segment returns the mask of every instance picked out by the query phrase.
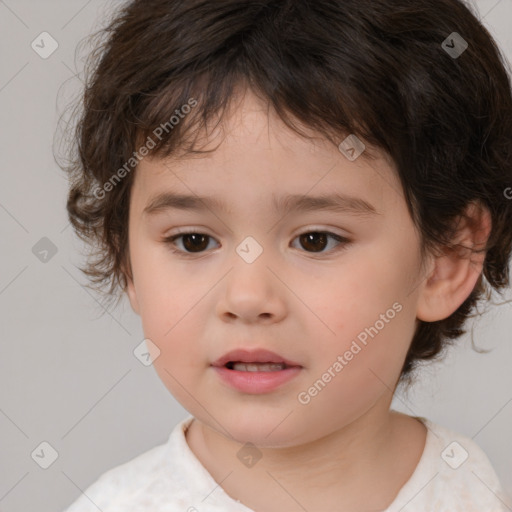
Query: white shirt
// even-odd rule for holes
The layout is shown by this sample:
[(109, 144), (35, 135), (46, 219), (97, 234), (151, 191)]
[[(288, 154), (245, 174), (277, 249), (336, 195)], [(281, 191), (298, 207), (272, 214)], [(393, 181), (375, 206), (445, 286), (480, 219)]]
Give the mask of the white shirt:
[[(255, 512), (229, 496), (207, 471), (188, 446), (184, 433), (194, 418), (190, 416), (175, 426), (166, 443), (155, 447), (125, 463), (106, 471), (64, 512)], [(419, 418), (428, 429), (424, 451), (414, 472), (385, 512), (504, 512), (512, 510), (510, 498), (505, 496), (497, 476), (484, 452), (470, 439), (431, 422), (424, 418)]]

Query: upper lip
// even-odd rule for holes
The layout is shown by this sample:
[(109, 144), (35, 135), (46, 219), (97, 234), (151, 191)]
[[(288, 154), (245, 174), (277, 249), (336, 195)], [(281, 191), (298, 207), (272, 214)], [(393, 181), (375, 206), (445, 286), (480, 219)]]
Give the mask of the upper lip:
[(225, 354), (215, 361), (211, 366), (220, 367), (225, 365), (229, 362), (256, 363), (282, 363), (288, 366), (301, 366), (299, 363), (289, 360), (271, 351), (263, 349), (248, 350), (244, 349), (235, 349)]

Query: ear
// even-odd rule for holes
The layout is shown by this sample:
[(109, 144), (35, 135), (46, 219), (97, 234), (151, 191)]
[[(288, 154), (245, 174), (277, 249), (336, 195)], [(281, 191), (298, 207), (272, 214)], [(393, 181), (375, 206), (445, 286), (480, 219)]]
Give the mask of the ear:
[(134, 312), (140, 316), (140, 310), (138, 302), (135, 288), (133, 280), (133, 275), (131, 267), (131, 264), (129, 260), (129, 256), (127, 256), (128, 262), (122, 264), (122, 270), (125, 276), (127, 284), (127, 288), (126, 289), (132, 309)]
[[(446, 249), (442, 255), (433, 257), (434, 265), (424, 285), (418, 301), (417, 312), (417, 319), (427, 322), (439, 321), (449, 317), (467, 298), (474, 288), (481, 274), (486, 254), (483, 250), (488, 239), (492, 225), (492, 220), (489, 210), (479, 203), (473, 202), (465, 209), (465, 215), (461, 216), (455, 231), (454, 242), (463, 246), (459, 249)], [(483, 252), (471, 253), (469, 247)]]

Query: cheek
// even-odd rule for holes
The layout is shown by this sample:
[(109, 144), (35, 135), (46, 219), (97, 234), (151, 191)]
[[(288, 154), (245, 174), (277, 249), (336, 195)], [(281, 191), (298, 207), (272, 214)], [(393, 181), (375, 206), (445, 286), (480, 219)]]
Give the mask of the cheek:
[(140, 250), (133, 259), (133, 269), (135, 277), (136, 293), (145, 334), (150, 334), (157, 339), (162, 339), (164, 343), (176, 335), (175, 332), (184, 327), (180, 325), (193, 311), (194, 307), (208, 291), (208, 287), (199, 275), (183, 271), (180, 265), (170, 263), (171, 259), (160, 246), (150, 247), (154, 242), (149, 242), (147, 250)]
[(338, 356), (343, 356), (343, 372), (347, 378), (354, 379), (362, 386), (368, 381), (378, 380), (372, 371), (387, 384), (393, 386), (399, 374), (414, 331), (414, 310), (411, 297), (407, 297), (406, 270), (405, 265), (391, 265), (386, 263), (393, 258), (369, 258), (361, 258), (330, 281), (328, 287), (323, 287), (323, 295), (316, 301), (311, 301), (313, 311), (323, 320), (325, 327), (321, 336), (322, 342), (316, 345), (318, 363), (326, 368), (315, 367), (315, 371), (325, 371), (336, 361)]
[[(361, 324), (350, 329), (340, 326), (340, 330), (345, 329), (337, 338), (336, 343), (329, 343), (322, 356), (312, 367), (303, 391), (311, 397), (311, 403), (305, 406), (311, 411), (311, 417), (321, 414), (321, 411), (331, 411), (325, 416), (326, 428), (334, 428), (340, 423), (349, 423), (365, 413), (384, 396), (388, 395), (390, 399), (401, 370), (408, 346), (404, 340), (410, 339), (410, 324), (415, 325), (399, 315), (406, 314), (403, 309), (379, 331), (380, 323), (377, 324), (376, 332), (372, 329), (365, 330), (365, 320), (351, 318), (351, 322)], [(315, 408), (319, 413), (312, 413)]]
[(149, 339), (157, 346), (155, 350), (158, 355), (154, 361), (154, 366), (163, 380), (172, 384), (173, 380), (165, 370), (170, 373), (181, 382), (204, 362), (204, 349), (197, 340), (204, 340), (204, 322), (207, 317), (205, 309), (208, 301), (204, 300), (209, 288), (205, 284), (188, 277), (184, 278), (184, 274), (162, 272), (156, 265), (152, 266), (148, 264), (136, 274), (137, 284), (137, 296), (139, 303), (141, 321), (145, 338)]

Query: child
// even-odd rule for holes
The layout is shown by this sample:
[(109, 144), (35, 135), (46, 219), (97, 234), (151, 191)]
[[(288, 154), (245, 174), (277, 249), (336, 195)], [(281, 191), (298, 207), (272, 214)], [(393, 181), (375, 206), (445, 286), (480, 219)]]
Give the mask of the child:
[(66, 512), (171, 512), (494, 511), (512, 510), (487, 457), (472, 440), (425, 419), (389, 409), (397, 384), (410, 382), (417, 363), (433, 359), (464, 332), (462, 326), (485, 291), (507, 287), (512, 235), (512, 101), (509, 77), (495, 42), (470, 10), (459, 0), (132, 0), (109, 26), (88, 79), (77, 134), (77, 149), (67, 207), (74, 229), (99, 252), (84, 270), (99, 289), (110, 283), (107, 298), (126, 291), (134, 311), (140, 315), (151, 361), (165, 385), (191, 415), (172, 430), (168, 442), (104, 473)]

